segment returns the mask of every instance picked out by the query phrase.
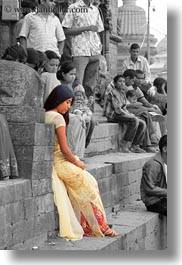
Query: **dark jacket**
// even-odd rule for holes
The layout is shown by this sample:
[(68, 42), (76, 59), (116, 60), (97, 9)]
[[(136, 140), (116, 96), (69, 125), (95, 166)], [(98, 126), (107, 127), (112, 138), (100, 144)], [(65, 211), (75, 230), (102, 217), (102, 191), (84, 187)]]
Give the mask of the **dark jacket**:
[(152, 205), (159, 201), (160, 201), (161, 198), (167, 197), (167, 185), (164, 167), (164, 163), (160, 153), (161, 152), (157, 153), (157, 154), (144, 164), (143, 169), (141, 183), (140, 187), (141, 197), (142, 200), (146, 206)]

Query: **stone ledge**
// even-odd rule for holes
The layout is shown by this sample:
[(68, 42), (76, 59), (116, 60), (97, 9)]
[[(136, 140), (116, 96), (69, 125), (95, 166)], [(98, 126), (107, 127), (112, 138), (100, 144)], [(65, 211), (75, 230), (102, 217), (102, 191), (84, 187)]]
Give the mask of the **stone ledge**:
[(136, 153), (126, 153), (116, 152), (114, 153), (108, 153), (104, 155), (99, 155), (87, 158), (85, 158), (86, 168), (87, 168), (92, 171), (95, 168), (100, 164), (109, 164), (113, 165), (114, 169), (114, 173), (121, 173), (128, 170), (128, 171), (135, 170), (142, 167), (144, 163), (145, 162), (151, 158), (154, 154), (152, 153), (144, 153), (140, 154)]
[(85, 151), (85, 156), (91, 156), (107, 152), (112, 151), (112, 152), (118, 149), (118, 137), (119, 127), (117, 123), (99, 123), (99, 125), (96, 125), (92, 136), (91, 141), (88, 147)]
[(0, 181), (0, 195), (1, 193), (0, 200), (0, 205), (4, 205), (8, 203), (19, 201), (27, 197), (32, 196), (31, 189), (31, 184), (29, 180), (21, 179), (17, 179), (19, 178), (11, 180), (6, 180)]
[[(121, 250), (125, 251), (134, 250), (161, 250), (166, 248), (166, 219), (164, 216), (161, 220), (159, 214), (146, 211), (144, 207), (140, 201), (137, 207), (135, 203), (125, 207), (125, 210), (121, 211), (117, 214), (110, 213), (107, 217), (109, 224), (113, 224), (113, 228), (119, 235), (115, 237), (91, 238), (85, 237), (79, 241), (67, 241), (63, 238), (58, 238), (52, 239), (47, 242), (38, 249), (43, 250), (69, 250), (67, 251), (76, 250), (86, 250), (84, 251), (93, 250)], [(164, 229), (160, 229), (162, 225)]]
[(93, 175), (98, 182), (100, 192), (104, 207), (105, 207), (106, 211), (111, 211), (112, 207), (117, 204), (121, 206), (135, 201), (136, 200), (140, 199), (140, 182), (142, 174), (142, 168), (144, 164), (153, 154), (147, 154), (149, 153), (141, 154), (136, 154), (132, 153), (128, 154), (120, 153), (111, 153), (104, 155), (99, 155), (89, 158), (85, 158), (86, 169)]

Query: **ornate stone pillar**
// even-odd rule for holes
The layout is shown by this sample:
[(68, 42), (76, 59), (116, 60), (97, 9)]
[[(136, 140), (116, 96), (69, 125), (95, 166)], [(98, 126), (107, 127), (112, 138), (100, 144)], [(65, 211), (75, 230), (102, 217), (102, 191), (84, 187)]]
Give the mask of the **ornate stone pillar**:
[(104, 23), (104, 26), (105, 30), (102, 34), (103, 50), (103, 54), (105, 57), (107, 62), (108, 70), (113, 77), (116, 74), (117, 70), (116, 71), (117, 65), (116, 67), (117, 55), (117, 46), (120, 41), (121, 43), (121, 38), (118, 36), (117, 29), (118, 6), (118, 1), (116, 0), (101, 0), (101, 5), (100, 3), (99, 8), (101, 12), (101, 16)]

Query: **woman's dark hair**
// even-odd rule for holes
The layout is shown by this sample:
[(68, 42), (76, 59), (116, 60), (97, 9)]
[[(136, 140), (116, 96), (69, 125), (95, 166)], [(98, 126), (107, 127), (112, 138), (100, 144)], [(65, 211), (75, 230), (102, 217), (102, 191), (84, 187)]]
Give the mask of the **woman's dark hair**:
[(37, 72), (39, 65), (39, 58), (38, 51), (33, 48), (27, 48), (27, 55), (28, 55), (27, 59), (27, 63), (34, 65), (34, 68), (33, 66), (34, 70), (36, 70)]
[(20, 44), (17, 44), (7, 48), (4, 53), (1, 59), (7, 60), (10, 61), (17, 61), (21, 63), (25, 63), (27, 59), (27, 54), (24, 49)]
[(49, 60), (54, 59), (59, 59), (60, 60), (59, 56), (53, 51), (52, 50), (48, 50), (46, 51), (45, 52), (45, 53), (47, 57)]
[(159, 147), (161, 154), (163, 151), (163, 147), (167, 147), (167, 135), (163, 135), (165, 136), (162, 136), (159, 142)]
[(47, 59), (47, 57), (45, 53), (46, 52), (44, 52), (37, 50), (39, 61), (39, 67), (38, 65), (39, 68), (44, 67), (44, 65)]
[(120, 78), (124, 78), (124, 76), (122, 75), (119, 75), (115, 76), (113, 80), (115, 84), (116, 84), (119, 79)]
[(161, 89), (162, 86), (165, 82), (165, 88), (164, 88), (167, 94), (167, 82), (164, 78), (160, 77), (159, 77), (155, 78), (155, 79), (153, 83), (153, 85), (157, 88), (157, 92), (159, 93), (163, 93), (163, 91)]
[(62, 64), (61, 67), (57, 72), (57, 79), (61, 81), (64, 81), (63, 73), (66, 74), (71, 71), (71, 70), (76, 68), (74, 64), (71, 62), (66, 62)]
[[(64, 102), (66, 100), (70, 98), (73, 98), (74, 96), (73, 92), (70, 90), (68, 86), (64, 85), (59, 85), (55, 87), (49, 95), (44, 104), (44, 109), (47, 111), (51, 110), (55, 108), (60, 104)], [(67, 125), (69, 122), (69, 110), (67, 113), (63, 114), (63, 116)]]

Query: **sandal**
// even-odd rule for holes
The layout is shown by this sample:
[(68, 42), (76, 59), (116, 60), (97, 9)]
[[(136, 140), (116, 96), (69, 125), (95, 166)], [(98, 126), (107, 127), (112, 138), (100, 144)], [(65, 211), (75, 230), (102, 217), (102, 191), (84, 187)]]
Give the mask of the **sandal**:
[(109, 228), (105, 233), (105, 236), (114, 237), (118, 235), (115, 231)]

